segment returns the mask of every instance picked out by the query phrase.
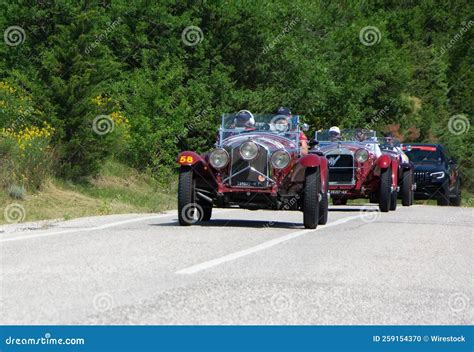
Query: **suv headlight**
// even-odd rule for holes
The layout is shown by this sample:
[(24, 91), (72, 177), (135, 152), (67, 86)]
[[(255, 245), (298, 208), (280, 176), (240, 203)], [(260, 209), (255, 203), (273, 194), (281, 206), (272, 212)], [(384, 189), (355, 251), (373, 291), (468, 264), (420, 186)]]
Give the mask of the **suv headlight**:
[(363, 149), (360, 149), (356, 151), (355, 156), (356, 161), (360, 163), (363, 163), (368, 160), (369, 154), (367, 150)]
[(229, 160), (229, 155), (226, 150), (222, 149), (216, 149), (211, 152), (209, 159), (209, 161), (212, 167), (218, 169), (222, 168), (226, 166)]
[(441, 172), (435, 172), (430, 174), (430, 176), (434, 179), (443, 179), (445, 176), (445, 172), (443, 171), (439, 171)]
[(251, 141), (247, 141), (241, 145), (239, 150), (240, 150), (241, 157), (245, 160), (251, 160), (255, 158), (257, 156), (258, 152), (258, 147), (255, 143)]
[(287, 167), (290, 162), (290, 156), (288, 152), (284, 150), (278, 150), (272, 154), (271, 161), (272, 166), (277, 169), (282, 169), (286, 167)]

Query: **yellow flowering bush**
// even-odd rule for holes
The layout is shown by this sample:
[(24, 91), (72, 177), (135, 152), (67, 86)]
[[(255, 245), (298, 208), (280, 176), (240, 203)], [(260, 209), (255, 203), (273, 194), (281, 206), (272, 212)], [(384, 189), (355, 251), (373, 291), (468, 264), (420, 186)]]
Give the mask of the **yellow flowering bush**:
[(8, 164), (9, 177), (2, 175), (3, 182), (7, 181), (8, 184), (13, 184), (20, 185), (33, 190), (39, 189), (50, 173), (53, 159), (52, 156), (53, 152), (50, 144), (51, 138), (54, 133), (55, 129), (45, 122), (42, 127), (32, 126), (27, 126), (18, 131), (16, 131), (11, 128), (5, 128), (0, 131), (0, 159), (3, 164)]

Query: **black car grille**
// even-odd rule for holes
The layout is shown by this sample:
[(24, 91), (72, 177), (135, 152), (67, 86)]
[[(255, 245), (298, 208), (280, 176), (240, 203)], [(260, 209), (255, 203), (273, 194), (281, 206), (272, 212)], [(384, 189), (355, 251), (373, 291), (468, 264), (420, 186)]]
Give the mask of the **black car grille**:
[(431, 181), (430, 174), (429, 172), (419, 171), (415, 171), (414, 174), (414, 181), (417, 183), (427, 183)]
[(346, 154), (329, 154), (325, 156), (328, 160), (329, 172), (329, 182), (333, 182), (343, 184), (348, 183), (352, 183), (354, 171), (353, 166), (353, 156)]
[[(269, 186), (269, 181), (260, 174), (268, 176), (268, 168), (267, 151), (263, 148), (260, 147), (258, 155), (255, 159), (248, 161), (242, 159), (238, 148), (236, 148), (232, 151), (231, 172), (230, 185), (237, 187), (251, 187), (264, 188)], [(257, 172), (250, 168), (254, 168)]]

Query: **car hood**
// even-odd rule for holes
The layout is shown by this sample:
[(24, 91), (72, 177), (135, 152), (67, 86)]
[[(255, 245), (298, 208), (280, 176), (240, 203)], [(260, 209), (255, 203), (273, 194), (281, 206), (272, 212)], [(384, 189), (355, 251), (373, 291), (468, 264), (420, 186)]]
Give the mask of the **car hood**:
[(222, 142), (223, 147), (232, 148), (239, 147), (243, 143), (250, 140), (266, 148), (271, 151), (282, 149), (293, 150), (297, 148), (295, 142), (282, 136), (265, 133), (247, 133), (229, 137)]

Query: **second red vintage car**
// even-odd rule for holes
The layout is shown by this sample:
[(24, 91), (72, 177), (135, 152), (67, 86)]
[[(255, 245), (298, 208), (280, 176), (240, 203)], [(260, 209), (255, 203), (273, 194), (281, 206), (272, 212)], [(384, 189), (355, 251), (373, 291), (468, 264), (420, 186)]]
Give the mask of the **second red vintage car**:
[(317, 149), (325, 155), (328, 161), (329, 175), (329, 191), (334, 205), (345, 205), (348, 199), (367, 198), (374, 202), (378, 202), (380, 211), (385, 212), (396, 209), (397, 200), (399, 160), (395, 154), (382, 153), (374, 131), (360, 130), (343, 130), (335, 134), (328, 130), (316, 132)]
[(226, 114), (222, 116), (222, 123), (215, 149), (202, 155), (192, 151), (180, 152), (177, 161), (179, 165), (178, 216), (180, 225), (190, 225), (198, 221), (208, 221), (211, 217), (213, 208), (239, 207), (252, 210), (261, 209), (302, 211), (304, 228), (314, 229), (317, 225), (327, 223), (328, 207), (327, 161), (325, 157), (317, 154), (302, 155), (300, 147), (301, 130), (298, 116), (274, 115), (252, 115), (248, 110), (234, 114)]

